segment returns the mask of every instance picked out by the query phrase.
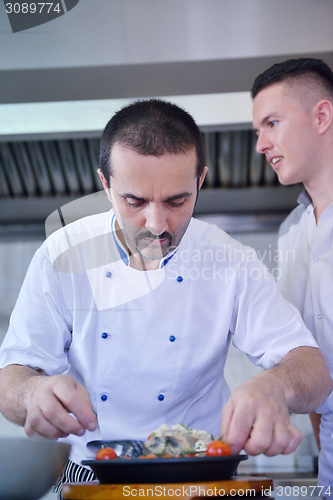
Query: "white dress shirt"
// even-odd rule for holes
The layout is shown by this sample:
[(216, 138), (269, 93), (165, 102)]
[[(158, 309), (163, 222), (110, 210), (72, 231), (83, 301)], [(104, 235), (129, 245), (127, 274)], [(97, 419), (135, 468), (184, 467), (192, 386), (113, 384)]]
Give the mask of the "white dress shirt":
[(66, 440), (73, 444), (71, 458), (76, 464), (91, 456), (86, 447), (86, 442), (97, 439), (144, 439), (163, 422), (169, 425), (181, 423), (213, 433), (219, 434), (222, 408), (230, 394), (223, 373), (231, 335), (235, 346), (246, 352), (253, 362), (265, 368), (270, 368), (292, 349), (300, 345), (318, 346), (302, 322), (298, 311), (278, 293), (275, 282), (252, 249), (243, 246), (215, 226), (193, 219), (177, 249), (161, 261), (159, 270), (145, 272), (130, 268), (127, 254), (114, 232), (114, 215), (112, 211), (81, 219), (52, 234), (36, 253), (31, 263), (10, 321), (9, 330), (0, 351), (0, 367), (15, 363), (42, 369), (49, 375), (67, 372), (88, 389), (99, 426), (95, 432), (86, 432), (83, 437), (69, 436)]
[[(312, 201), (307, 192), (303, 191), (298, 199), (300, 204), (289, 215), (280, 227), (278, 243), (280, 262), (279, 261), (280, 274), (278, 285), (281, 292), (300, 311), (305, 323), (316, 339), (332, 375), (333, 375), (333, 309), (332, 305), (333, 283), (333, 204), (327, 207), (321, 215), (317, 224), (315, 219)], [(333, 486), (333, 393), (327, 399), (316, 411), (322, 415), (320, 429), (321, 450), (319, 456), (319, 464), (318, 485), (326, 488)]]
[[(294, 209), (280, 227), (278, 243), (280, 275), (278, 281), (278, 286), (283, 296), (298, 308), (307, 327), (312, 333), (322, 351), (332, 376), (333, 374), (333, 308), (332, 304), (333, 284), (333, 203), (321, 215), (317, 225), (315, 219), (312, 202), (305, 190), (298, 198), (300, 205)], [(320, 408), (320, 412), (333, 411), (333, 394)]]

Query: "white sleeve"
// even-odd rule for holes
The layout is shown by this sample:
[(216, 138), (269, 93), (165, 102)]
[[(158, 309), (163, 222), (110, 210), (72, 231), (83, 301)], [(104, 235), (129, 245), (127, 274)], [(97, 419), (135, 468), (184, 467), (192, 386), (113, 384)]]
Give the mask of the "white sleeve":
[[(42, 369), (46, 374), (51, 375), (62, 373), (68, 369), (67, 350), (71, 342), (71, 327), (72, 321), (71, 316), (65, 306), (58, 272), (54, 270), (49, 258), (47, 246), (43, 245), (36, 253), (30, 265), (10, 320), (8, 332), (0, 348), (0, 368), (12, 364), (19, 364)], [(70, 274), (66, 278), (70, 280)]]
[(231, 332), (233, 336), (233, 343), (236, 347), (245, 352), (253, 363), (266, 369), (275, 365), (291, 350), (300, 346), (319, 347), (312, 335), (305, 325), (298, 310), (279, 293), (276, 283), (266, 267), (256, 257), (250, 258), (252, 250), (249, 250), (238, 279), (235, 300)]

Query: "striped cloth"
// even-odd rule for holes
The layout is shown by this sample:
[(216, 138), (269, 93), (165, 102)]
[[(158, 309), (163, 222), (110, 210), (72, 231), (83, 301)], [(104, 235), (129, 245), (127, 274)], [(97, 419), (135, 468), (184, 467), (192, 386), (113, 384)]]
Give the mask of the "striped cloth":
[(62, 476), (59, 478), (54, 487), (54, 492), (56, 492), (58, 500), (63, 500), (62, 493), (62, 487), (63, 483), (92, 481), (97, 479), (93, 471), (75, 463), (69, 460), (68, 460), (63, 472)]

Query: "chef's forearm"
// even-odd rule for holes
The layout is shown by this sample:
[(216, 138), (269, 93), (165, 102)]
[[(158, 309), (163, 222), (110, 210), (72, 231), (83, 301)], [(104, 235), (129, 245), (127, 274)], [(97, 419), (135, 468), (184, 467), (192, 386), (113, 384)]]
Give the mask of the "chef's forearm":
[(19, 365), (10, 365), (0, 370), (0, 410), (6, 418), (19, 425), (24, 426), (27, 413), (27, 408), (33, 394), (45, 377), (41, 371), (38, 371), (31, 368)]
[(285, 398), (289, 410), (296, 413), (309, 413), (316, 409), (328, 396), (333, 389), (333, 382), (329, 371), (321, 351), (317, 348), (311, 347), (299, 347), (289, 352), (281, 361), (277, 366), (269, 370), (283, 385)]

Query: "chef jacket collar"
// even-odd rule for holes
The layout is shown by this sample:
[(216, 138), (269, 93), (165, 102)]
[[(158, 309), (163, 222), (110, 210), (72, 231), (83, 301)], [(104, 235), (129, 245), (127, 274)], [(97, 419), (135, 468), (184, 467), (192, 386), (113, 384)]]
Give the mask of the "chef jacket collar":
[[(111, 224), (111, 228), (114, 240), (120, 256), (122, 260), (126, 266), (129, 266), (130, 261), (128, 252), (120, 240), (117, 234), (116, 227), (115, 229), (116, 219), (114, 212), (112, 217)], [(161, 259), (159, 267), (160, 269), (164, 267), (171, 259), (175, 254), (177, 252), (178, 246), (172, 253), (168, 255)]]
[(297, 199), (297, 201), (299, 204), (303, 204), (305, 207), (306, 209), (311, 203), (312, 205), (312, 200), (305, 188), (300, 194)]

